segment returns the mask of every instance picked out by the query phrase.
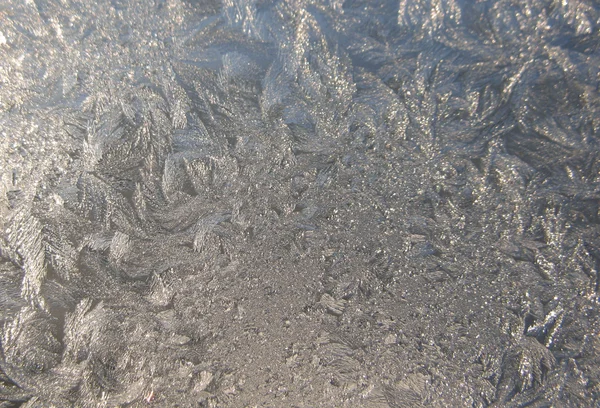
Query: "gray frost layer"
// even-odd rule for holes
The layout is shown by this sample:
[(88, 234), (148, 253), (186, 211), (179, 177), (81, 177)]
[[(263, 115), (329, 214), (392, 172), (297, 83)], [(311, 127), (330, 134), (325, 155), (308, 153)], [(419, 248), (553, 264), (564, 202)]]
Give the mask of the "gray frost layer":
[(600, 9), (594, 1), (490, 0), (310, 1), (192, 0), (8, 0), (0, 3), (0, 407), (287, 406), (306, 407), (593, 406), (600, 399), (599, 272)]

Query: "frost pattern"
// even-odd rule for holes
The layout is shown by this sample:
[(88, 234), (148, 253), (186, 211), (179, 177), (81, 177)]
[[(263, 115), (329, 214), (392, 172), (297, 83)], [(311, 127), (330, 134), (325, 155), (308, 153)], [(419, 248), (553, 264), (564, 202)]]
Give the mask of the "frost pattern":
[(456, 0), (373, 1), (353, 0), (101, 0), (93, 3), (70, 0), (6, 1), (0, 10), (0, 406), (255, 406), (588, 406), (600, 400), (598, 292), (600, 288), (600, 149), (599, 145), (600, 9), (593, 1), (513, 0), (467, 2)]

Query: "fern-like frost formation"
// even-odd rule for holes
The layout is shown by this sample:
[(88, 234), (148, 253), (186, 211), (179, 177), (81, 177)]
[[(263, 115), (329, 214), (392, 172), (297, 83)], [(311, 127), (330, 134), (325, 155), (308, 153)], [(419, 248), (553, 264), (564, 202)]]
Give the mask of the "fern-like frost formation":
[(351, 0), (8, 0), (0, 4), (0, 407), (405, 407), (501, 407), (594, 406), (600, 402), (600, 323), (598, 311), (600, 280), (600, 7), (592, 0), (419, 0), (373, 1)]

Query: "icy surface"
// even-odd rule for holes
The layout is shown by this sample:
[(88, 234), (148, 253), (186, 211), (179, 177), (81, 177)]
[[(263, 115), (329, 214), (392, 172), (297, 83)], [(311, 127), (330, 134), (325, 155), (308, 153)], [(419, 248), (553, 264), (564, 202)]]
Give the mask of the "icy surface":
[(0, 407), (245, 407), (325, 407), (594, 406), (600, 402), (600, 324), (598, 312), (600, 277), (600, 86), (600, 9), (595, 1), (485, 0), (310, 1), (194, 0), (4, 0), (0, 8)]

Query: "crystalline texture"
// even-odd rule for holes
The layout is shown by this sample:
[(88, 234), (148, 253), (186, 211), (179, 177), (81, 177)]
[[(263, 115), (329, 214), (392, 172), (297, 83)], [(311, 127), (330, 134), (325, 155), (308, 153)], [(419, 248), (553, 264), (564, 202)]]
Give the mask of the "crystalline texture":
[(600, 282), (600, 168), (598, 136), (600, 129), (600, 9), (593, 1), (329, 0), (98, 0), (6, 0), (0, 8), (0, 406), (213, 406), (382, 406), (594, 406), (600, 401), (600, 342), (598, 305)]

